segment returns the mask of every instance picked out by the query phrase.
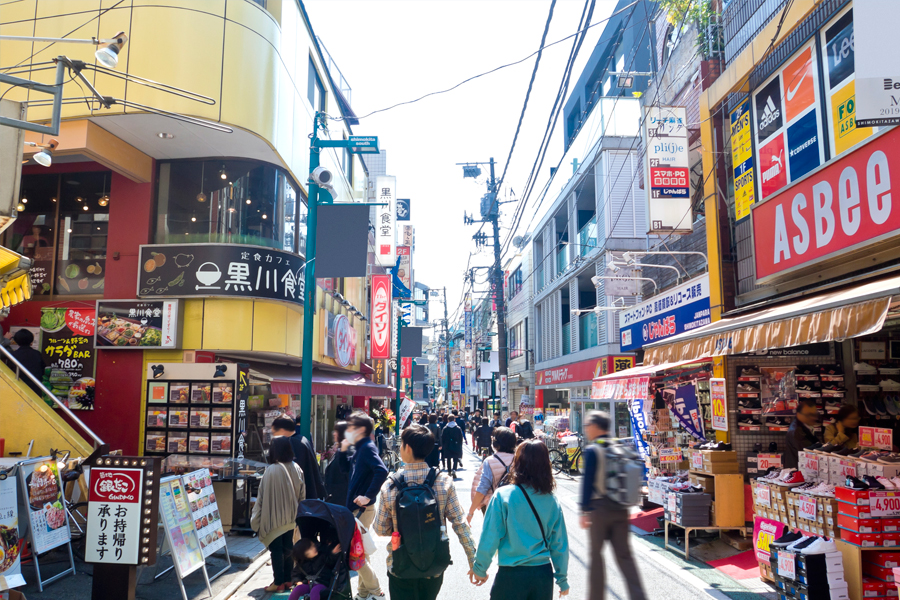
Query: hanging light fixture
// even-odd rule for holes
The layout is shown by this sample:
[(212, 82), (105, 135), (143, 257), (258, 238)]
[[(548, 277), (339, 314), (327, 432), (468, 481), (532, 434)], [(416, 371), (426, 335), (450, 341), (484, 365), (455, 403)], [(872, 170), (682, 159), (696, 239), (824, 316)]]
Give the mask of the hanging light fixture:
[(110, 42), (102, 45), (95, 53), (95, 57), (100, 64), (110, 69), (116, 68), (118, 61), (118, 56), (122, 48), (128, 39), (124, 32), (118, 32)]
[(106, 176), (104, 173), (103, 191), (103, 195), (99, 198), (98, 203), (99, 206), (104, 207), (108, 206), (109, 202), (109, 197), (106, 192)]
[(226, 180), (228, 177), (224, 164), (223, 165), (219, 172), (219, 175), (222, 180)]
[(17, 211), (20, 212), (24, 211), (26, 207), (25, 206), (24, 204), (20, 202), (20, 203), (17, 204)]
[(207, 198), (206, 194), (203, 191), (204, 182), (205, 176), (205, 162), (203, 162), (201, 168), (201, 189), (196, 198), (198, 202), (202, 203), (206, 202)]

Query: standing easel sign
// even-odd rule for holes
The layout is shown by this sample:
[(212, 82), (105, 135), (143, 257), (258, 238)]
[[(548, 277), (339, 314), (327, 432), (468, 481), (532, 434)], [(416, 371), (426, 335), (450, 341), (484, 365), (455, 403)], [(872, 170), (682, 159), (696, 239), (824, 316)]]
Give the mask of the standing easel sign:
[(179, 476), (170, 476), (160, 482), (160, 494), (159, 513), (165, 529), (167, 543), (170, 549), (179, 584), (184, 600), (188, 600), (183, 580), (188, 575), (198, 570), (202, 572), (211, 597), (212, 593), (204, 558), (195, 525), (187, 492)]
[(221, 548), (225, 550), (227, 565), (219, 572), (210, 577), (211, 581), (230, 569), (231, 563), (216, 497), (214, 491), (210, 473), (208, 469), (204, 468), (183, 475), (182, 479), (188, 499), (202, 554), (205, 560)]
[(17, 497), (17, 479), (13, 476), (7, 476), (8, 471), (0, 470), (0, 592), (16, 587), (23, 586), (27, 583), (21, 573), (20, 551), (22, 544), (19, 539)]
[[(25, 506), (19, 512), (28, 522), (28, 534), (32, 545), (34, 564), (37, 576), (38, 589), (42, 592), (43, 586), (75, 572), (74, 557), (71, 546), (67, 515), (64, 507), (63, 486), (56, 461), (53, 457), (42, 457), (23, 461), (18, 465), (19, 483), (22, 487), (22, 499)], [(41, 579), (39, 555), (53, 549), (64, 545), (68, 546), (69, 556), (69, 568), (46, 580)]]

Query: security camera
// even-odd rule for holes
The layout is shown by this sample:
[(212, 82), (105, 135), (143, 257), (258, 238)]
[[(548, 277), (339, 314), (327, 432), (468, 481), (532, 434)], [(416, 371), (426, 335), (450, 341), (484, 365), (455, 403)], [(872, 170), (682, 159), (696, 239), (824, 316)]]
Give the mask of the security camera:
[(334, 179), (332, 172), (325, 167), (319, 166), (312, 171), (311, 176), (316, 184), (323, 187), (331, 187)]

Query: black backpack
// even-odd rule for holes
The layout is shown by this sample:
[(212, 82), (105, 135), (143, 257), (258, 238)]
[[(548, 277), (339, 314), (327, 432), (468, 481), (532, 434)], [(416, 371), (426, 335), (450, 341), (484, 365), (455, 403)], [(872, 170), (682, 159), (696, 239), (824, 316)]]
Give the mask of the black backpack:
[(441, 528), (444, 523), (433, 487), (438, 475), (437, 468), (431, 468), (423, 484), (409, 484), (402, 474), (391, 475), (392, 487), (397, 490), (395, 505), (395, 517), (398, 531), (400, 535), (400, 547), (392, 552), (392, 573), (395, 577), (405, 579), (415, 579), (433, 577), (442, 574), (452, 562), (450, 555), (449, 539), (443, 539)]

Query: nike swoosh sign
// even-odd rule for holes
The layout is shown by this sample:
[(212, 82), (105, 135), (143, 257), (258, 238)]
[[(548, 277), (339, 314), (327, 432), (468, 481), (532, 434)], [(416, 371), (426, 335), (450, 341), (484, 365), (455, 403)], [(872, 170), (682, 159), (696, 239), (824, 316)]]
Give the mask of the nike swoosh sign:
[(791, 102), (798, 91), (810, 70), (811, 63), (807, 62), (804, 68), (803, 75), (797, 84), (792, 88), (789, 87), (787, 91), (787, 100)]

